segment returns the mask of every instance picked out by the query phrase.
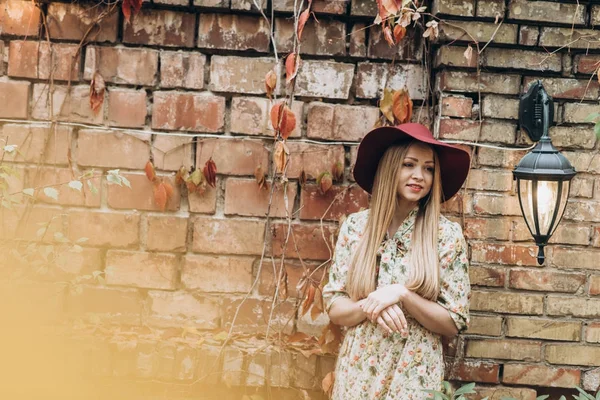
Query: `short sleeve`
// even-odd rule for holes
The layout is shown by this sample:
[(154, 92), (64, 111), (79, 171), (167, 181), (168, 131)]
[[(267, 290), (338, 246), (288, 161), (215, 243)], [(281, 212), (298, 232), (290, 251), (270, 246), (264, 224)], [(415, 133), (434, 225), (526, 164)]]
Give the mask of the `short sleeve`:
[(467, 246), (459, 224), (447, 221), (451, 226), (443, 231), (440, 243), (440, 263), (441, 277), (440, 292), (437, 303), (447, 309), (459, 332), (466, 330), (469, 323), (469, 311), (470, 285), (468, 267)]
[(349, 297), (346, 291), (346, 283), (351, 255), (351, 242), (353, 242), (350, 231), (350, 226), (353, 220), (353, 214), (342, 223), (338, 237), (332, 262), (329, 271), (329, 280), (323, 289), (323, 296), (326, 312), (328, 312), (332, 304), (341, 297)]

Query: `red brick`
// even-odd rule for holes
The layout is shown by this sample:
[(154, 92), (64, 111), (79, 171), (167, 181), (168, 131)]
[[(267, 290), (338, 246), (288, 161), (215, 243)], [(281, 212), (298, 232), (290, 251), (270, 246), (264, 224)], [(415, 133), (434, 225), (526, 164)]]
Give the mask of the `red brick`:
[(329, 247), (334, 241), (332, 236), (336, 231), (338, 227), (327, 225), (323, 225), (323, 231), (319, 224), (292, 224), (289, 238), (287, 244), (285, 242), (288, 230), (287, 224), (279, 224), (273, 224), (271, 232), (272, 236), (272, 251), (275, 256), (280, 256), (285, 253), (285, 257), (315, 260), (327, 260), (331, 258), (333, 249)]
[(300, 142), (288, 142), (288, 147), (290, 151), (290, 161), (287, 172), (288, 178), (298, 178), (304, 169), (307, 179), (317, 179), (322, 172), (331, 171), (332, 166), (339, 162), (344, 166), (344, 148), (340, 145), (327, 145), (311, 144)]
[[(536, 3), (532, 3), (526, 0), (512, 0), (509, 5), (509, 18), (528, 20), (539, 22), (547, 22), (567, 24), (585, 24), (585, 9), (575, 4), (565, 4), (549, 2), (550, 1)], [(565, 16), (569, 16), (567, 19)]]
[(164, 92), (154, 92), (154, 103), (152, 113), (152, 128), (156, 129), (185, 130), (199, 132), (222, 132), (224, 126), (225, 98), (220, 96), (216, 96), (206, 92), (196, 94), (192, 93)]
[(107, 123), (112, 126), (129, 127), (144, 127), (147, 113), (146, 104), (146, 92), (143, 90), (119, 89), (111, 89), (108, 95), (108, 114)]
[(108, 250), (106, 256), (106, 282), (110, 285), (120, 285), (131, 286), (154, 289), (175, 289), (177, 279), (178, 261), (176, 255), (168, 254), (153, 253), (113, 250)]
[(508, 384), (528, 385), (550, 387), (560, 387), (571, 388), (580, 384), (581, 371), (576, 369), (557, 368), (553, 368), (537, 365), (509, 364), (505, 364), (502, 382)]
[(481, 400), (487, 398), (491, 400), (499, 400), (507, 398), (511, 398), (523, 400), (537, 400), (537, 391), (533, 389), (513, 387), (492, 386), (494, 387), (477, 387), (475, 388), (477, 395), (472, 399), (477, 400)]
[(365, 0), (356, 0), (351, 2), (351, 16), (368, 16), (374, 18), (377, 14), (378, 10), (377, 9), (377, 4), (373, 4), (371, 1)]
[(139, 226), (140, 218), (139, 214), (121, 214), (105, 212), (79, 211), (72, 210), (68, 214), (69, 233), (68, 237), (74, 242), (81, 238), (85, 238), (89, 239), (84, 243), (87, 246), (126, 248), (136, 247), (139, 243)]
[(198, 193), (190, 194), (188, 192), (189, 211), (193, 213), (214, 214), (216, 210), (216, 206), (217, 190), (209, 187), (203, 194), (196, 194)]
[(482, 358), (491, 358), (509, 360), (539, 361), (541, 357), (541, 342), (535, 341), (504, 339), (493, 339), (481, 340), (471, 339), (467, 341), (465, 352), (467, 357)]
[(230, 92), (252, 94), (262, 94), (266, 93), (264, 81), (266, 74), (270, 71), (276, 68), (273, 58), (262, 57), (260, 58), (255, 58), (231, 56), (221, 56), (215, 55), (211, 57), (210, 76), (210, 89), (221, 92)]
[[(232, 99), (230, 120), (231, 122), (230, 131), (236, 133), (242, 133), (250, 135), (266, 135), (270, 136), (274, 135), (273, 126), (270, 117), (270, 112), (273, 107), (277, 107), (279, 103), (274, 104), (265, 98), (253, 97), (235, 97)], [(290, 134), (290, 138), (301, 137), (301, 128), (303, 117), (303, 109), (304, 103), (300, 101), (293, 101), (291, 109), (296, 118), (296, 125), (294, 130)]]
[(334, 185), (326, 194), (321, 194), (318, 189), (317, 185), (311, 184), (306, 184), (302, 190), (300, 208), (300, 218), (317, 220), (321, 219), (328, 220), (339, 220), (342, 216), (368, 208), (369, 203), (368, 198), (368, 194), (361, 188), (357, 186), (340, 186)]
[[(106, 102), (103, 102), (97, 113), (91, 110), (89, 96), (90, 89), (88, 85), (71, 86), (70, 92), (67, 85), (55, 85), (53, 89), (52, 98), (52, 103), (48, 92), (49, 86), (44, 83), (37, 83), (33, 85), (33, 102), (32, 115), (34, 119), (50, 120), (52, 115), (60, 121), (78, 122), (102, 124), (103, 120), (104, 110)], [(53, 107), (52, 113), (50, 110), (51, 103)]]
[(399, 63), (392, 67), (385, 63), (374, 63), (364, 62), (358, 64), (356, 82), (356, 96), (360, 98), (381, 98), (384, 93), (384, 87), (391, 90), (397, 90), (407, 87), (411, 99), (416, 100), (423, 100), (426, 96), (426, 89), (422, 79), (424, 71), (421, 65), (413, 64), (403, 64)]
[(545, 51), (534, 51), (518, 49), (511, 49), (491, 48), (486, 49), (483, 65), (487, 67), (496, 68), (525, 69), (539, 71), (549, 71), (560, 72), (562, 68), (562, 55), (559, 53), (549, 53)]
[(193, 5), (196, 6), (205, 7), (218, 8), (222, 8), (229, 9), (230, 5), (230, 2), (226, 0), (193, 0)]
[[(122, 173), (120, 174), (125, 177), (130, 181), (131, 189), (125, 186), (112, 185), (108, 185), (108, 203), (109, 207), (119, 209), (135, 209), (151, 211), (161, 211), (154, 199), (154, 185), (150, 182), (144, 174)], [(170, 211), (178, 210), (180, 206), (181, 196), (179, 186), (175, 184), (175, 180), (173, 176), (158, 176), (158, 178), (170, 183), (174, 190), (173, 196), (168, 201), (166, 209)]]
[(471, 300), (471, 309), (475, 311), (498, 312), (512, 314), (517, 314), (540, 315), (543, 313), (544, 299), (543, 295), (526, 294), (521, 293), (494, 291), (487, 291), (473, 290)]
[(505, 194), (477, 193), (473, 197), (473, 206), (475, 213), (487, 215), (521, 215), (521, 212), (517, 196), (508, 196)]
[(5, 0), (0, 8), (0, 35), (14, 35), (32, 37), (38, 37), (40, 26), (40, 9), (33, 3), (28, 1), (14, 0)]
[(379, 119), (380, 113), (379, 109), (375, 107), (356, 106), (344, 105), (334, 105), (323, 103), (314, 102), (309, 104), (307, 122), (307, 137), (312, 138), (330, 140), (353, 141), (360, 141), (366, 133), (370, 131)]
[(575, 321), (561, 321), (554, 319), (536, 319), (529, 317), (508, 317), (506, 324), (506, 336), (534, 339), (574, 341), (578, 342), (581, 338), (581, 322)]
[(73, 128), (61, 126), (57, 126), (55, 130), (48, 128), (16, 124), (5, 124), (0, 134), (0, 139), (4, 145), (16, 145), (19, 151), (12, 154), (4, 154), (3, 150), (4, 146), (0, 147), (0, 156), (4, 161), (27, 162), (34, 163), (41, 162), (49, 164), (67, 164)]
[(564, 218), (567, 220), (577, 221), (594, 222), (600, 222), (600, 202), (596, 201), (586, 200), (569, 200), (565, 211)]
[[(279, 332), (291, 334), (293, 326), (291, 316), (294, 311), (294, 305), (288, 302), (278, 303), (272, 315), (273, 317), (270, 321), (272, 300), (263, 300), (250, 298), (245, 301), (241, 300), (225, 299), (222, 309), (222, 328), (229, 330), (233, 321), (233, 316), (237, 314), (233, 332), (245, 332), (255, 334), (265, 334), (268, 326), (270, 326), (270, 332)], [(238, 366), (235, 370), (241, 370)]]
[(123, 42), (128, 43), (146, 45), (158, 45), (172, 47), (193, 47), (195, 34), (195, 14), (192, 13), (153, 9), (143, 9), (131, 19), (131, 23), (124, 22), (123, 33)]
[(143, 319), (145, 323), (153, 326), (181, 328), (182, 327), (193, 327), (201, 329), (215, 329), (219, 327), (219, 309), (217, 305), (208, 301), (201, 301), (191, 294), (182, 292), (148, 291), (148, 312)]
[[(298, 289), (298, 284), (309, 275), (311, 279), (320, 282), (325, 270), (321, 263), (315, 262), (308, 262), (285, 259), (283, 267), (285, 271), (285, 281), (282, 281), (279, 286), (279, 292), (281, 297), (286, 297), (281, 293), (284, 293), (291, 298), (301, 299), (304, 295)], [(281, 266), (281, 260), (278, 260), (274, 267), (269, 263), (264, 263), (260, 272), (259, 294), (273, 297), (277, 284), (277, 279)]]
[[(261, 164), (264, 171), (268, 171), (269, 161), (268, 152), (262, 143), (254, 140), (232, 139), (205, 139), (197, 144), (196, 159), (196, 166), (203, 166), (211, 156), (214, 160), (219, 174), (230, 175), (253, 175), (257, 166)], [(288, 167), (288, 176), (290, 176), (289, 171)]]
[[(99, 15), (107, 11), (106, 7), (100, 6), (92, 7), (77, 3), (60, 3), (54, 2), (49, 4), (48, 9), (48, 27), (51, 39), (58, 39), (80, 41), (92, 26), (95, 22)], [(88, 38), (95, 42), (116, 42), (118, 30), (118, 13), (112, 13), (103, 18), (100, 23), (98, 28), (93, 28), (90, 32)]]
[(497, 149), (483, 148), (478, 149), (478, 155), (477, 160), (480, 165), (501, 167), (511, 169), (513, 169), (527, 152), (525, 151), (506, 151)]
[[(464, 54), (467, 49), (467, 47), (452, 45), (450, 46), (441, 46), (436, 52), (434, 60), (434, 65), (436, 68), (445, 67), (453, 67), (476, 68), (480, 60), (477, 51), (473, 51), (471, 59), (467, 59)], [(481, 65), (485, 61), (482, 57)]]
[[(231, 0), (230, 8), (233, 10), (238, 10), (251, 11), (255, 12), (259, 10), (258, 9), (255, 4), (255, 1), (264, 12), (267, 6), (267, 2), (263, 0)], [(210, 1), (208, 0), (202, 0), (205, 1)], [(228, 8), (228, 6), (225, 7)]]
[(77, 141), (77, 157), (79, 165), (113, 168), (143, 169), (150, 156), (149, 147), (150, 135), (136, 136), (120, 133), (111, 133), (106, 131), (86, 130), (80, 130)]
[[(185, 288), (205, 292), (230, 293), (246, 293), (251, 289), (252, 283), (252, 266), (255, 259), (252, 257), (239, 257), (216, 255), (218, 256), (196, 255), (186, 255), (183, 266), (181, 280)], [(227, 279), (222, 278), (227, 275)]]
[(217, 219), (210, 217), (197, 217), (193, 223), (193, 238), (192, 251), (202, 253), (221, 254), (261, 255), (265, 238), (265, 225), (264, 221), (257, 221), (237, 219)]
[(484, 191), (500, 191), (507, 192), (512, 190), (513, 182), (513, 177), (512, 172), (499, 170), (485, 169), (472, 169), (469, 174), (467, 181), (467, 188)]
[(124, 289), (105, 287), (97, 287), (85, 285), (81, 285), (82, 293), (70, 293), (67, 299), (67, 309), (68, 313), (75, 317), (81, 317), (93, 320), (99, 319), (119, 323), (126, 325), (139, 325), (141, 322), (141, 315), (143, 307), (142, 298), (138, 291), (134, 289)]
[(546, 300), (546, 311), (547, 315), (556, 316), (570, 316), (584, 318), (596, 318), (600, 317), (600, 299), (592, 298), (571, 297), (555, 296), (548, 296)]
[(187, 218), (171, 216), (167, 216), (149, 215), (147, 218), (146, 249), (153, 251), (176, 252), (182, 252), (186, 250), (186, 243), (188, 222)]
[[(271, 194), (270, 182), (268, 189), (258, 187), (255, 179), (241, 179), (229, 178), (226, 183), (224, 213), (228, 215), (255, 216), (263, 217), (267, 215), (267, 211)], [(272, 217), (286, 217), (286, 211), (283, 188), (281, 184), (277, 183), (273, 193), (269, 215)], [(288, 206), (287, 207), (287, 215), (292, 217), (295, 197), (297, 191), (295, 183), (289, 183), (287, 187)]]
[[(68, 187), (68, 183), (79, 178), (82, 174), (74, 175), (74, 172), (69, 168), (55, 168), (42, 166), (29, 169), (25, 182), (27, 187), (34, 188), (40, 187), (52, 184), (61, 185), (55, 188), (58, 192), (58, 199), (55, 200), (45, 195), (42, 191), (38, 191), (35, 195), (36, 200), (52, 204), (99, 207), (101, 203), (101, 195), (100, 195), (102, 175), (101, 171), (94, 172), (93, 176), (81, 180), (83, 187), (81, 191)], [(98, 189), (98, 193), (93, 193), (89, 186), (90, 184)]]
[(346, 99), (348, 98), (354, 75), (354, 64), (345, 63), (321, 60), (303, 60), (300, 65), (295, 85), (295, 91), (298, 96), (317, 97), (322, 97), (334, 99)]
[(158, 51), (144, 48), (119, 48), (90, 46), (86, 48), (86, 53), (84, 71), (84, 79), (91, 80), (96, 69), (106, 82), (121, 84), (126, 84), (152, 86), (156, 84), (158, 68)]
[(362, 23), (353, 23), (351, 31), (349, 41), (350, 39), (349, 48), (349, 55), (353, 57), (357, 57), (366, 58), (366, 54), (367, 50), (366, 45), (366, 25)]
[(590, 323), (586, 328), (586, 334), (585, 338), (586, 342), (591, 343), (600, 343), (600, 323)]
[(507, 271), (503, 268), (494, 268), (483, 266), (472, 265), (469, 269), (470, 284), (478, 286), (503, 287), (505, 283), (506, 279)]
[(0, 104), (4, 104), (0, 109), (0, 118), (19, 118), (24, 119), (28, 117), (29, 93), (31, 84), (29, 82), (19, 81), (14, 81), (0, 78)]
[(597, 98), (599, 93), (599, 85), (597, 81), (585, 79), (557, 78), (525, 77), (523, 84), (523, 92), (525, 92), (534, 81), (541, 80), (549, 95), (550, 95), (555, 99), (574, 99), (579, 100), (583, 99), (592, 100)]
[[(481, 110), (483, 116), (491, 118), (511, 119), (515, 120), (518, 119), (519, 100), (491, 94), (484, 97), (483, 96)], [(505, 153), (511, 153), (512, 151), (499, 150)], [(493, 151), (497, 149), (489, 149)]]
[(552, 256), (550, 260), (553, 265), (559, 268), (578, 269), (600, 270), (600, 261), (599, 263), (600, 252), (596, 249), (577, 249), (554, 246), (552, 248)]
[(204, 69), (206, 62), (206, 55), (197, 52), (165, 51), (161, 51), (160, 56), (160, 85), (164, 88), (175, 88), (202, 89), (204, 86)]
[(450, 380), (458, 380), (470, 382), (499, 383), (499, 371), (500, 365), (497, 364), (479, 361), (462, 361), (458, 362), (451, 362), (447, 364), (446, 378)]
[[(340, 21), (328, 20), (315, 22), (311, 17), (304, 28), (302, 36), (301, 45), (302, 53), (314, 55), (345, 55), (346, 51), (345, 40), (336, 40), (336, 38), (346, 38), (346, 24)], [(275, 38), (278, 51), (288, 53), (293, 52), (293, 47), (295, 31), (294, 22), (292, 19), (278, 18), (276, 21)]]
[(9, 47), (8, 69), (7, 71), (8, 75), (13, 77), (32, 78), (37, 79), (39, 74), (38, 71), (40, 41), (21, 41), (14, 40), (10, 42)]
[(520, 75), (510, 75), (487, 73), (481, 73), (478, 81), (476, 72), (452, 71), (445, 70), (438, 74), (436, 78), (439, 89), (443, 91), (473, 92), (477, 92), (479, 88), (482, 93), (512, 94), (514, 95), (519, 94), (521, 77)]
[(42, 42), (40, 45), (39, 69), (39, 79), (49, 79), (52, 74), (54, 80), (70, 81), (79, 81), (79, 73), (81, 61), (81, 56), (78, 52), (78, 45), (72, 44), (53, 43), (50, 48), (47, 43)]
[(472, 205), (472, 195), (462, 190), (459, 192), (449, 200), (443, 203), (441, 209), (442, 213), (447, 214), (460, 214), (464, 212), (466, 214), (473, 214)]
[(574, 72), (585, 74), (592, 74), (596, 72), (600, 64), (600, 55), (594, 54), (583, 54), (575, 56), (574, 61)]
[(511, 288), (527, 290), (550, 292), (563, 292), (574, 293), (580, 290), (584, 286), (586, 279), (585, 275), (581, 274), (575, 274), (552, 272), (536, 270), (520, 270), (512, 269), (510, 273), (510, 278), (509, 285)]
[(594, 148), (596, 141), (596, 136), (592, 127), (581, 126), (579, 127), (551, 127), (549, 134), (552, 138), (552, 141), (555, 146), (563, 148), (565, 147), (590, 149)]
[(552, 364), (558, 364), (575, 365), (597, 367), (597, 360), (600, 359), (600, 347), (596, 346), (568, 345), (562, 344), (554, 344), (550, 345), (547, 345), (545, 351), (546, 360)]
[(199, 22), (198, 43), (198, 47), (203, 48), (237, 50), (255, 50), (259, 52), (269, 52), (270, 35), (269, 26), (261, 16), (225, 14), (200, 14)]
[(506, 218), (466, 218), (465, 220), (464, 233), (466, 238), (471, 239), (487, 239), (508, 240), (511, 226), (511, 220)]
[[(30, 209), (22, 208), (13, 208), (14, 212), (3, 214), (3, 223), (0, 227), (0, 236), (6, 239), (22, 239), (36, 241), (52, 242), (55, 232), (64, 233), (63, 224), (66, 217), (61, 209), (38, 205)], [(36, 234), (40, 228), (46, 228), (45, 232), (43, 236)], [(27, 212), (27, 223), (23, 224), (22, 221), (25, 212)]]
[(492, 142), (510, 144), (515, 143), (516, 131), (516, 125), (509, 123), (486, 121), (482, 122), (481, 129), (478, 121), (469, 120), (440, 118), (439, 132), (439, 136), (444, 139), (474, 141), (479, 140), (487, 142)]
[(160, 135), (156, 135), (152, 145), (151, 151), (154, 165), (156, 169), (174, 171), (178, 171), (182, 165), (189, 170), (193, 165), (193, 137), (170, 136)]
[(406, 37), (396, 46), (390, 46), (385, 39), (383, 33), (381, 26), (377, 25), (371, 25), (369, 29), (369, 34), (367, 52), (367, 56), (372, 59), (420, 60), (422, 53), (422, 37), (412, 30), (407, 29)]
[(470, 118), (472, 113), (472, 109), (473, 101), (471, 98), (458, 96), (444, 96), (441, 101), (442, 105), (442, 116), (457, 117)]
[(469, 334), (491, 336), (500, 336), (502, 332), (502, 326), (503, 318), (499, 316), (491, 316), (473, 315), (472, 313), (470, 323), (467, 331), (465, 333)]
[(600, 275), (591, 275), (589, 279), (589, 294), (592, 295), (600, 295)]
[[(333, 14), (343, 14), (346, 12), (348, 0), (343, 0), (339, 1), (333, 0), (315, 0), (312, 4), (311, 10), (316, 13)], [(273, 6), (276, 11), (294, 11), (294, 4), (295, 4), (293, 0), (274, 0)]]
[(56, 261), (56, 266), (49, 271), (43, 278), (53, 281), (68, 279), (69, 280), (86, 275), (97, 273), (103, 269), (104, 259), (104, 252), (102, 249), (82, 248), (78, 251), (72, 251), (72, 247), (68, 244), (63, 247), (57, 247), (55, 263)]
[(472, 253), (472, 261), (475, 262), (490, 263), (514, 265), (535, 266), (537, 265), (537, 247), (533, 246), (528, 246), (505, 243), (500, 244), (492, 243), (471, 243)]

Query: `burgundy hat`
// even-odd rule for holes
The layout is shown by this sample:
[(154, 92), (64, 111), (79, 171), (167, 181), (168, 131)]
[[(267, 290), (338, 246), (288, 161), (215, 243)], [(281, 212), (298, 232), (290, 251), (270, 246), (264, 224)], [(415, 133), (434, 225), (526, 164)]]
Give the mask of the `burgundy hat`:
[(381, 158), (387, 149), (391, 146), (412, 139), (431, 145), (438, 155), (443, 195), (442, 201), (447, 201), (457, 193), (466, 179), (470, 166), (470, 156), (468, 152), (458, 147), (438, 141), (433, 136), (427, 127), (417, 123), (406, 123), (395, 126), (378, 127), (370, 131), (362, 140), (359, 146), (353, 173), (356, 181), (364, 190), (371, 193), (375, 175)]

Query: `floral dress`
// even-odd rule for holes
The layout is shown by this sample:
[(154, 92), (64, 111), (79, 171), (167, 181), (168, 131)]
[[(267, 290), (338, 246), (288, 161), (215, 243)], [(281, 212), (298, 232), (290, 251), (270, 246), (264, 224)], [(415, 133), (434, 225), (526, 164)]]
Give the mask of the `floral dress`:
[[(394, 333), (386, 337), (382, 328), (368, 320), (348, 329), (341, 347), (336, 367), (336, 376), (333, 393), (333, 400), (384, 399), (417, 400), (431, 398), (423, 389), (440, 390), (444, 369), (441, 336), (428, 330), (406, 313), (408, 325), (408, 335), (403, 337), (400, 333)], [(439, 227), (439, 251), (441, 275), (440, 294), (436, 302), (447, 309), (459, 331), (465, 330), (469, 320), (468, 306), (470, 294), (468, 270), (467, 247), (459, 225), (441, 216)], [(340, 297), (348, 297), (345, 286), (350, 260), (366, 225), (368, 214), (368, 210), (350, 215), (342, 225), (337, 243), (329, 280), (323, 291), (327, 309)], [(416, 207), (408, 216), (391, 239), (385, 238), (379, 250), (379, 261), (377, 287), (407, 282), (410, 267), (408, 251), (417, 211)]]

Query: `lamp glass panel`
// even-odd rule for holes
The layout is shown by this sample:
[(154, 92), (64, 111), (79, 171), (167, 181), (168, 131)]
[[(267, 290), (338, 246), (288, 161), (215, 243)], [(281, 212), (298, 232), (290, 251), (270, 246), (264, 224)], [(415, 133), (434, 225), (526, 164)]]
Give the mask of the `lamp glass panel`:
[(559, 208), (554, 226), (552, 228), (552, 232), (549, 232), (549, 235), (553, 234), (556, 229), (565, 210), (567, 203), (570, 190), (570, 181), (562, 181), (562, 189), (561, 196), (557, 205)]
[(540, 235), (548, 235), (552, 232), (550, 231), (555, 209), (558, 205), (557, 202), (559, 181), (545, 181), (541, 180), (537, 182), (537, 206)]
[(523, 215), (529, 229), (532, 234), (537, 234), (533, 216), (533, 200), (532, 196), (533, 192), (532, 180), (520, 179), (518, 180), (519, 190), (519, 194)]

